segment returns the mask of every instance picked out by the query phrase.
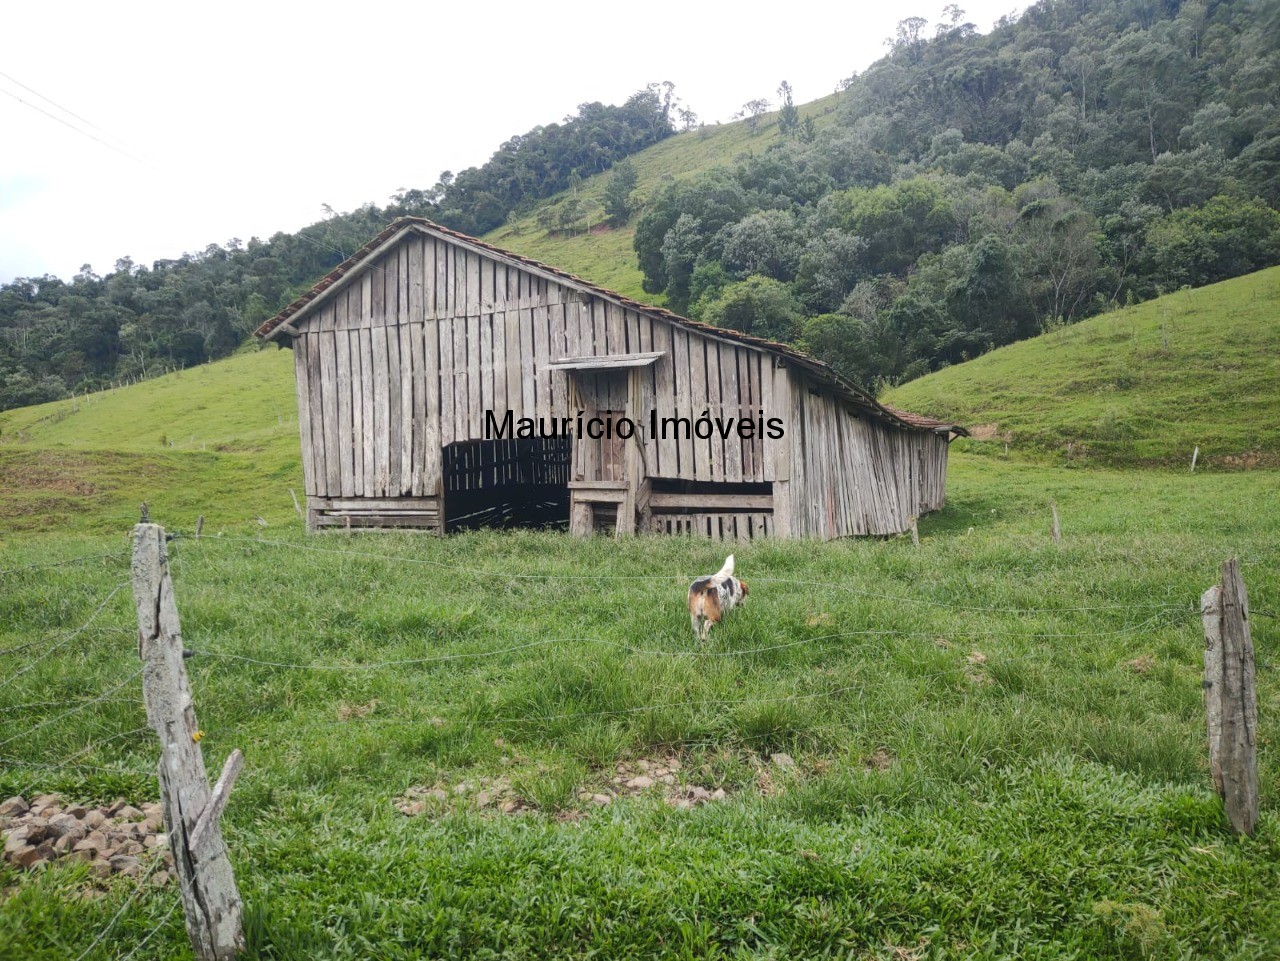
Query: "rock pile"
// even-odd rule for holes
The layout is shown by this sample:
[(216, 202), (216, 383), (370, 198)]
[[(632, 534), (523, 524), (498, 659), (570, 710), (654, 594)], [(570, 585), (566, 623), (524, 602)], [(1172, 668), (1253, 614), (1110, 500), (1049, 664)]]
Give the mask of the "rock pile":
[(535, 805), (514, 793), (509, 780), (501, 777), (493, 778), (482, 777), (469, 781), (463, 781), (454, 786), (451, 793), (442, 788), (412, 787), (396, 801), (397, 809), (407, 816), (419, 816), (433, 809), (440, 813), (449, 805), (452, 794), (454, 800), (473, 804), (481, 810), (493, 810), (505, 814), (516, 814), (535, 809)]
[(143, 864), (158, 854), (165, 862), (151, 873), (150, 881), (157, 886), (167, 883), (173, 875), (173, 863), (163, 830), (163, 813), (160, 803), (144, 804), (140, 810), (121, 798), (110, 804), (91, 807), (64, 801), (58, 794), (45, 794), (29, 802), (19, 795), (0, 803), (0, 830), (4, 835), (3, 859), (23, 869), (33, 870), (62, 859), (88, 861), (91, 875), (99, 879), (112, 876), (141, 877), (146, 869)]

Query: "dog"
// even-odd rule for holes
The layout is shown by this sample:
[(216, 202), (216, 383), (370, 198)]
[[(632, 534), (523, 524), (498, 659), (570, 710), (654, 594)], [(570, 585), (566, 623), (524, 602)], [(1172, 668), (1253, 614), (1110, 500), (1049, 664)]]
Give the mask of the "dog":
[(688, 603), (692, 628), (696, 638), (701, 641), (706, 641), (712, 626), (719, 623), (726, 612), (745, 602), (748, 592), (747, 584), (734, 576), (734, 556), (730, 555), (719, 572), (712, 576), (697, 578), (689, 588)]

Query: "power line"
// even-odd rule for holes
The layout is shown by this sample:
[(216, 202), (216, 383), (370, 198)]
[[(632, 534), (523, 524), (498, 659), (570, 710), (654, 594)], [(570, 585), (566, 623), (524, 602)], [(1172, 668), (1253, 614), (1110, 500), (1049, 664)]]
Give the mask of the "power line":
[(87, 119), (83, 118), (44, 95), (0, 70), (0, 76), (36, 96), (77, 120), (105, 134), (108, 132)]
[(27, 100), (8, 90), (0, 88), (0, 92), (4, 93), (21, 104), (25, 105), (49, 118), (131, 160), (156, 172), (162, 172), (152, 164), (115, 145), (108, 142)]

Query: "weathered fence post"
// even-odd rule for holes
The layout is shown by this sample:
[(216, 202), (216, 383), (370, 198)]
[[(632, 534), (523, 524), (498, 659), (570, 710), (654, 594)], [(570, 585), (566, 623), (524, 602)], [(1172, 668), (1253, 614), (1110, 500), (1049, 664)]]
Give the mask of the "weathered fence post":
[(1193, 456), (1191, 461), (1190, 472), (1194, 474), (1198, 458), (1199, 449), (1198, 445), (1196, 445), (1193, 452)]
[(913, 546), (919, 547), (920, 543), (918, 528), (918, 519), (915, 515), (910, 518), (910, 529)]
[(1222, 566), (1222, 583), (1207, 590), (1202, 597), (1202, 613), (1205, 635), (1205, 698), (1211, 772), (1215, 788), (1223, 799), (1227, 816), (1234, 833), (1252, 835), (1256, 828), (1259, 812), (1256, 748), (1257, 709), (1255, 664), (1248, 614), (1247, 594), (1238, 560), (1233, 558)]
[(1211, 776), (1215, 790), (1220, 796), (1224, 795), (1221, 764), (1222, 704), (1222, 690), (1223, 658), (1221, 632), (1221, 585), (1214, 585), (1204, 592), (1201, 601), (1201, 610), (1205, 640), (1204, 663), (1204, 695)]
[(217, 786), (210, 792), (187, 676), (178, 613), (167, 561), (166, 536), (162, 526), (143, 522), (134, 527), (132, 580), (138, 618), (140, 655), (144, 663), (143, 690), (149, 724), (160, 737), (161, 751), (158, 773), (166, 830), (180, 887), (189, 938), (198, 961), (228, 961), (244, 948), (241, 902), (217, 821), (244, 760), (238, 749), (227, 760)]
[(1051, 537), (1054, 543), (1060, 543), (1061, 539), (1061, 532), (1058, 512), (1055, 500), (1051, 500), (1050, 505), (1052, 514), (1051, 533)]

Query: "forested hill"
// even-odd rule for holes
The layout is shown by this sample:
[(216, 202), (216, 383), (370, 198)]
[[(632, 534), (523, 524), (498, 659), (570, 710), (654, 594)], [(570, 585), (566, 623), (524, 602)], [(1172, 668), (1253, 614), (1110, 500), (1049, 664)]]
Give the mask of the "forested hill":
[(916, 17), (901, 21), (889, 55), (849, 82), (834, 123), (816, 134), (800, 125), (777, 147), (655, 192), (636, 224), (634, 243), (647, 292), (664, 293), (671, 308), (714, 323), (799, 343), (867, 385), (899, 382), (1087, 315), (1185, 286), (1198, 286), (1280, 262), (1280, 16), (1275, 3), (1121, 0), (1046, 2), (980, 36), (953, 6), (949, 22), (933, 26)]
[(0, 407), (36, 402), (116, 377), (198, 362), (230, 351), (250, 329), (401, 213), (421, 214), (473, 234), (506, 223), (496, 241), (597, 279), (601, 256), (637, 262), (648, 294), (703, 320), (798, 343), (869, 386), (903, 380), (1120, 304), (1280, 264), (1280, 18), (1276, 3), (1127, 0), (1042, 1), (982, 36), (953, 5), (944, 24), (904, 19), (886, 57), (848, 82), (828, 113), (796, 108), (784, 83), (775, 115), (758, 99), (731, 138), (720, 127), (688, 132), (618, 165), (617, 161), (671, 134), (676, 111), (670, 87), (649, 87), (622, 107), (583, 107), (576, 119), (509, 141), (488, 165), (394, 197), (391, 204), (333, 216), (294, 235), (217, 247), (145, 270), (122, 260), (111, 275), (17, 282), (0, 290)]

